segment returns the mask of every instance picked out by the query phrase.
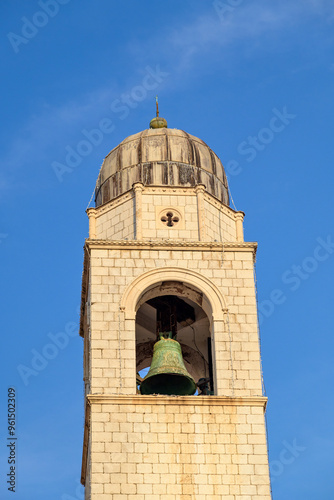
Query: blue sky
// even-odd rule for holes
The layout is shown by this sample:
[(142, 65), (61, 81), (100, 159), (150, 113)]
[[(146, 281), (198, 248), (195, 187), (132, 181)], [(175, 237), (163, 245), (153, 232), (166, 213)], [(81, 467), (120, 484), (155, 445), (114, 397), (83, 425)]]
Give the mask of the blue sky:
[[(269, 399), (267, 417), (274, 500), (329, 500), (333, 498), (333, 300), (334, 236), (332, 203), (333, 193), (333, 157), (334, 3), (329, 0), (281, 0), (276, 2), (231, 0), (212, 1), (127, 2), (59, 0), (1, 2), (0, 54), (2, 59), (0, 165), (1, 214), (0, 234), (2, 315), (0, 498), (12, 498), (3, 479), (8, 470), (5, 441), (7, 388), (16, 387), (18, 411), (18, 439), (17, 500), (70, 500), (83, 498), (79, 484), (83, 425), (82, 340), (77, 334), (84, 242), (89, 228), (85, 211), (91, 197), (102, 160), (123, 138), (146, 128), (155, 113), (154, 95), (159, 94), (160, 113), (172, 128), (180, 128), (206, 141), (225, 165), (235, 206), (245, 212), (245, 240), (258, 241), (257, 272), (264, 378)], [(90, 137), (89, 149), (81, 142)]]

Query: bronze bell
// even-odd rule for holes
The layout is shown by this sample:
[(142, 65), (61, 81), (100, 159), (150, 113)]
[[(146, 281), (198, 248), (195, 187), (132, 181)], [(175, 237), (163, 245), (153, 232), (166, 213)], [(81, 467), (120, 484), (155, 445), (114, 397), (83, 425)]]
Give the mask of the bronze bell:
[(182, 356), (181, 346), (177, 341), (171, 338), (172, 332), (160, 333), (160, 340), (155, 343), (153, 351), (153, 356), (151, 366), (149, 371), (140, 385), (140, 392), (144, 395), (154, 394), (173, 395), (193, 395), (196, 390), (196, 386), (195, 382), (186, 369)]

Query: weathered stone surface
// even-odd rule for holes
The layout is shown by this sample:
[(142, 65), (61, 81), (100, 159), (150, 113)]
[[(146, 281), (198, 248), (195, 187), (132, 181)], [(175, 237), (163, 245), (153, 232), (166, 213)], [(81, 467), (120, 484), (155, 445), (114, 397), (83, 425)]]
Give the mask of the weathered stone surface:
[(205, 184), (207, 191), (227, 205), (229, 202), (227, 181), (224, 169), (220, 160), (214, 152), (200, 139), (181, 130), (164, 128), (162, 129), (149, 129), (128, 137), (109, 153), (104, 160), (96, 185), (96, 206), (99, 206), (130, 190), (135, 182), (140, 182), (146, 185), (193, 186)]

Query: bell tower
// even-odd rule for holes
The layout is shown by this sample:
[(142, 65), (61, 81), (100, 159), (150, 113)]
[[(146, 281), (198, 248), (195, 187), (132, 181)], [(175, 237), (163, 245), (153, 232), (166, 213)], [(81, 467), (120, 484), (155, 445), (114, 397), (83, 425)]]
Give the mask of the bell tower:
[(203, 141), (181, 130), (169, 128), (157, 110), (157, 116), (150, 122), (150, 128), (127, 138), (111, 151), (104, 160), (96, 184), (95, 208), (88, 208), (89, 235), (84, 248), (80, 333), (84, 340), (85, 421), (82, 467), (82, 479), (86, 500), (211, 500), (225, 498), (231, 500), (271, 500), (264, 414), (267, 400), (263, 397), (253, 268), (257, 244), (243, 241), (243, 213), (230, 209), (226, 176), (221, 161)]

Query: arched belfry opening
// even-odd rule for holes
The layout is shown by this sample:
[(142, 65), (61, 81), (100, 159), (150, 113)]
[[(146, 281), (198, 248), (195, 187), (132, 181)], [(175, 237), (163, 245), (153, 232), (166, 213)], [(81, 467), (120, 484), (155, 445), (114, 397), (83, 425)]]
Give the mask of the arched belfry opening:
[(143, 294), (138, 303), (135, 323), (136, 333), (136, 361), (137, 387), (139, 393), (141, 382), (152, 362), (154, 346), (159, 339), (159, 335), (165, 332), (171, 332), (171, 336), (181, 345), (182, 357), (186, 369), (193, 379), (196, 385), (196, 394), (203, 395), (214, 395), (214, 386), (210, 321), (203, 307), (203, 294), (194, 287), (178, 281), (165, 281), (156, 284)]

